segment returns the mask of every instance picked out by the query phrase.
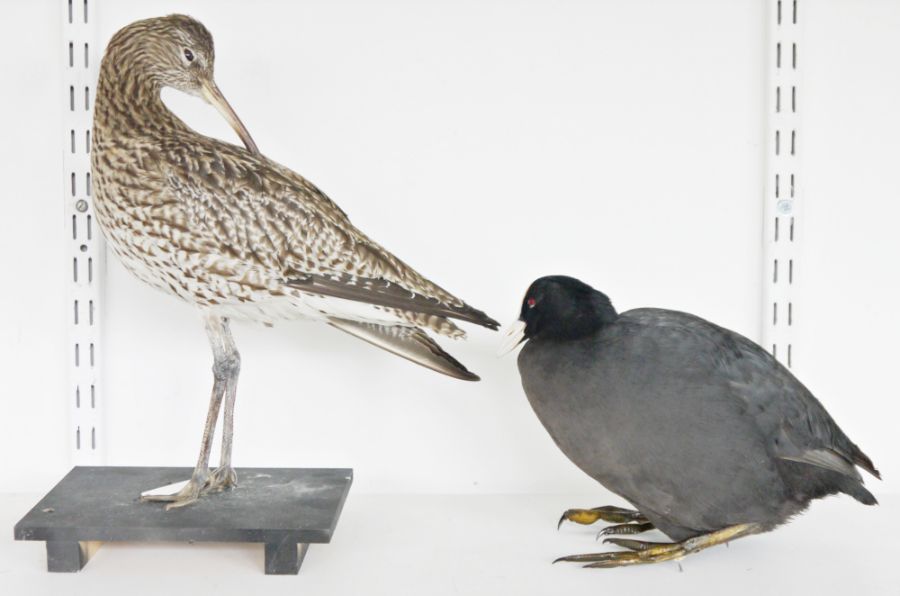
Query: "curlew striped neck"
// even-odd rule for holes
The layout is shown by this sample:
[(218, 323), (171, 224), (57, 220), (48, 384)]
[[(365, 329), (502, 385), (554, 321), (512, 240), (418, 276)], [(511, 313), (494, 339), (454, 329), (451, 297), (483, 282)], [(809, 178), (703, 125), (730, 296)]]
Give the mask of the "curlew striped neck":
[(94, 109), (94, 146), (117, 139), (135, 140), (143, 138), (159, 141), (179, 132), (191, 132), (186, 124), (167, 108), (161, 98), (161, 85), (151, 69), (146, 67), (144, 54), (137, 52), (128, 52), (126, 48), (118, 48), (111, 45), (101, 63)]

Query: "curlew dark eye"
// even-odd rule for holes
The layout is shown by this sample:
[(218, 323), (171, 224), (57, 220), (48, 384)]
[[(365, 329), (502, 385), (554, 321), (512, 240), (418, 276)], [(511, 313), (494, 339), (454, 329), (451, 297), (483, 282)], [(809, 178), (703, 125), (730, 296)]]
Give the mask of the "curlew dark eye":
[(194, 60), (194, 56), (193, 52), (189, 49), (184, 49), (184, 55), (185, 59), (189, 62), (191, 62)]

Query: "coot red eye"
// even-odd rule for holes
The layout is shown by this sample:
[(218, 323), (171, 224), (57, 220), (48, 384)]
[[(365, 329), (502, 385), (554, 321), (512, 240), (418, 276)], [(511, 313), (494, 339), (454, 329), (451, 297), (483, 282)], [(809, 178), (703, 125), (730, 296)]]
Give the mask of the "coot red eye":
[(535, 306), (536, 302), (537, 301), (533, 298), (528, 298), (526, 303), (529, 308), (533, 308)]

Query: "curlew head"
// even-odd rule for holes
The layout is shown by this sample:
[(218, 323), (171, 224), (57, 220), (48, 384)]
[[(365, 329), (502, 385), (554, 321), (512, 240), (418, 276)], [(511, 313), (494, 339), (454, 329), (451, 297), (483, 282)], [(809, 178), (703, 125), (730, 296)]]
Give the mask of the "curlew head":
[(138, 88), (149, 88), (157, 94), (164, 87), (171, 87), (202, 98), (218, 110), (239, 136), (249, 151), (259, 153), (255, 142), (214, 81), (214, 46), (212, 36), (202, 23), (186, 15), (169, 15), (135, 22), (119, 30), (108, 44), (101, 69), (101, 79), (109, 69), (114, 69), (119, 76), (132, 78), (138, 82)]

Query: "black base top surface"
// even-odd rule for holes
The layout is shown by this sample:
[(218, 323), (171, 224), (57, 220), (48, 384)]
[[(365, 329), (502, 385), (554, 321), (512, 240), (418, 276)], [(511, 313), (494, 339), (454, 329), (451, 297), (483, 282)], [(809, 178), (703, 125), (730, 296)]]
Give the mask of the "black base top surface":
[(286, 542), (307, 543), (326, 543), (330, 541), (352, 481), (352, 469), (237, 468), (238, 486), (222, 492), (205, 495), (191, 505), (166, 511), (164, 503), (140, 502), (141, 492), (190, 478), (193, 469), (166, 467), (104, 467), (75, 467), (16, 525), (14, 533), (17, 540)]

